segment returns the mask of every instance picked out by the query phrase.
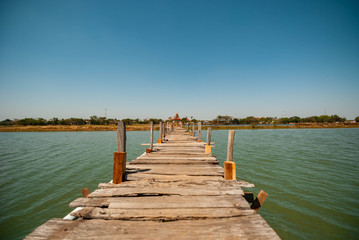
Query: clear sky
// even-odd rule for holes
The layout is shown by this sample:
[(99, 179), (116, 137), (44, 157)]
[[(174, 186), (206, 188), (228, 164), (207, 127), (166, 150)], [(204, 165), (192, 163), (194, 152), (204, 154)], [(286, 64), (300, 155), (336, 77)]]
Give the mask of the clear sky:
[(359, 115), (359, 1), (335, 0), (285, 0), (185, 1), (133, 1), (107, 0), (103, 1), (79, 0), (68, 1), (44, 0), (0, 0), (0, 120), (27, 117), (61, 118), (76, 117), (87, 118), (93, 115), (104, 116), (107, 108), (107, 117), (118, 118), (146, 118), (153, 117), (166, 118), (178, 112), (181, 117), (192, 116), (198, 119), (212, 119), (219, 115), (229, 115), (241, 118), (252, 115), (258, 117), (265, 116), (282, 117), (285, 109), (286, 115), (305, 117), (314, 115), (335, 114), (352, 119)]

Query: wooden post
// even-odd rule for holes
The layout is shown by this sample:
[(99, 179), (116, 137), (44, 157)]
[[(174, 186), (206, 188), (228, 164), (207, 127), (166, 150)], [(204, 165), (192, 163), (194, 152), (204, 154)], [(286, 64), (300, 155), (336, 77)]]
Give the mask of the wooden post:
[(253, 209), (257, 212), (259, 211), (260, 207), (261, 207), (268, 196), (268, 194), (262, 190), (261, 190), (259, 194), (258, 193), (257, 197), (254, 201), (251, 206), (251, 209)]
[(166, 125), (164, 121), (163, 123), (163, 138), (165, 138), (167, 133), (166, 131), (167, 131)]
[(157, 142), (158, 143), (162, 143), (162, 122), (160, 122), (159, 127), (159, 138)]
[(151, 121), (150, 124), (150, 150), (149, 148), (150, 151), (148, 152), (152, 152), (153, 150), (153, 121)]
[(232, 163), (233, 159), (233, 144), (235, 131), (233, 130), (229, 130), (228, 140), (227, 157), (227, 161), (231, 161)]
[(91, 193), (88, 187), (87, 187), (82, 190), (81, 191), (82, 194), (86, 199), (90, 193)]
[(198, 122), (198, 141), (201, 142), (202, 142), (201, 135), (201, 122)]
[(210, 154), (211, 152), (211, 145), (210, 147), (211, 139), (211, 132), (212, 128), (210, 127), (208, 127), (207, 130), (207, 145), (205, 145), (205, 153)]
[(225, 180), (236, 180), (236, 166), (234, 162), (230, 161), (225, 161), (224, 164), (224, 176)]
[(192, 136), (195, 136), (195, 124), (196, 123), (192, 122)]
[(247, 201), (249, 203), (253, 203), (254, 201), (253, 192), (244, 192), (243, 198), (244, 197)]
[(118, 184), (124, 181), (124, 174), (126, 170), (125, 168), (126, 164), (126, 152), (116, 152), (114, 153), (114, 157), (113, 176), (113, 182), (114, 184)]
[(227, 157), (227, 161), (224, 162), (224, 172), (225, 180), (236, 180), (236, 167), (234, 162), (233, 161), (233, 144), (235, 131), (233, 130), (229, 130), (228, 140)]
[(120, 152), (126, 152), (126, 126), (125, 122), (121, 121), (119, 121), (117, 127), (117, 151)]
[(210, 145), (211, 141), (211, 133), (212, 129), (213, 128), (209, 127), (207, 129), (207, 145)]
[(164, 126), (164, 122), (161, 122), (162, 126), (162, 131), (161, 140), (163, 140), (165, 135), (164, 133), (165, 131)]
[(117, 132), (117, 152), (114, 153), (113, 177), (113, 183), (117, 184), (122, 182), (124, 179), (125, 174), (126, 170), (126, 127), (124, 122), (120, 121), (119, 123), (118, 121)]

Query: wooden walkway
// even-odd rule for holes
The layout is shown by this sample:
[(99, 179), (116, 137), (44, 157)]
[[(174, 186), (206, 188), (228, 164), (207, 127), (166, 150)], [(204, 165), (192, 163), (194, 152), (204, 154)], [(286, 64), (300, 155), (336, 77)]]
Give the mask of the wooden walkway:
[(217, 159), (209, 154), (205, 154), (205, 144), (196, 138), (191, 136), (182, 128), (175, 128), (173, 133), (166, 137), (165, 143), (159, 144), (154, 144), (154, 152), (143, 155), (127, 164), (126, 174), (128, 180), (120, 184), (104, 183), (99, 184), (99, 188), (93, 192), (86, 198), (79, 198), (70, 203), (70, 207), (83, 207), (83, 209), (73, 213), (78, 219), (74, 220), (54, 219), (50, 220), (33, 231), (26, 239), (280, 239), (274, 231), (259, 214), (252, 210), (243, 196), (243, 191), (240, 187), (253, 187), (252, 184), (242, 181), (227, 181), (223, 179), (223, 169), (218, 163)]

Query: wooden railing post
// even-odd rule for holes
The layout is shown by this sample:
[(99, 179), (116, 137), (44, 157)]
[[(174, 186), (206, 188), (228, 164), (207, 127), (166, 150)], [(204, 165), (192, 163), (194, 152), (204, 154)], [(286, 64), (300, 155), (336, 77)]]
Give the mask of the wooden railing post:
[(195, 124), (196, 123), (192, 122), (192, 136), (195, 136)]
[(153, 121), (151, 121), (150, 124), (150, 148), (148, 149), (146, 149), (146, 153), (151, 153), (153, 150)]
[(201, 122), (198, 122), (198, 141), (201, 142), (202, 142), (201, 135)]
[(229, 130), (228, 140), (227, 157), (227, 161), (224, 162), (224, 176), (226, 180), (236, 180), (236, 167), (234, 162), (233, 161), (233, 144), (235, 131), (233, 130)]
[(125, 177), (126, 169), (126, 127), (125, 122), (121, 121), (118, 122), (117, 131), (117, 152), (114, 153), (113, 175), (113, 183), (116, 184), (123, 182)]
[(254, 209), (257, 213), (258, 211), (263, 204), (266, 199), (268, 196), (268, 194), (262, 190), (261, 190), (259, 194), (258, 194), (256, 199), (254, 201), (251, 206), (251, 209)]
[(162, 131), (161, 140), (163, 140), (165, 136), (165, 126), (164, 122), (161, 122), (162, 126)]
[(167, 134), (167, 130), (165, 122), (163, 122), (163, 138), (165, 138)]
[(162, 122), (160, 122), (159, 125), (159, 137), (157, 143), (162, 143)]
[(209, 127), (207, 129), (207, 145), (205, 145), (205, 152), (206, 154), (210, 154), (211, 152), (211, 144), (210, 146), (211, 140), (211, 132), (212, 128), (210, 127)]
[(84, 198), (87, 198), (90, 193), (91, 193), (88, 187), (87, 187), (82, 190), (81, 191), (82, 194)]

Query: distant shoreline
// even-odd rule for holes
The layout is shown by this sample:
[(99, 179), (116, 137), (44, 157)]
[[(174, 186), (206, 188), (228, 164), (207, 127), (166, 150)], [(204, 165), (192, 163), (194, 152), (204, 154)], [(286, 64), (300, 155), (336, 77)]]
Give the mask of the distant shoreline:
[[(53, 132), (76, 131), (116, 131), (117, 126), (113, 125), (49, 125), (45, 126), (0, 126), (0, 132)], [(215, 126), (211, 126), (213, 130), (217, 130), (236, 129), (240, 130), (251, 129), (297, 129), (320, 128), (359, 128), (359, 123), (353, 123), (349, 124), (341, 123), (300, 123), (302, 124), (284, 125), (247, 125), (229, 126), (223, 125)], [(150, 124), (139, 124), (137, 125), (127, 125), (126, 128), (127, 131), (146, 131), (150, 130)], [(203, 126), (202, 129), (206, 130), (208, 126)], [(155, 127), (155, 130), (158, 130), (158, 127)]]

